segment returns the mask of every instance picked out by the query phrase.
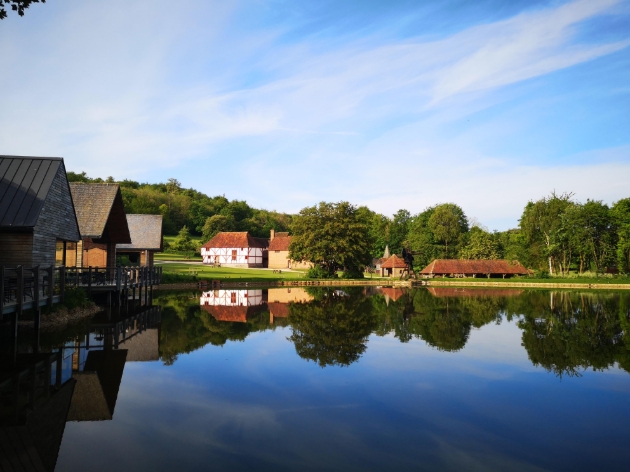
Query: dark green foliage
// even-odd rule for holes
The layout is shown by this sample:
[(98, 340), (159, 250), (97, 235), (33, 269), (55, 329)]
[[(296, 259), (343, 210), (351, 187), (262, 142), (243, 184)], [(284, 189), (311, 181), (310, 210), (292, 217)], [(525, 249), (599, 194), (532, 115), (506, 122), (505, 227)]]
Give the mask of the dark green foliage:
[(188, 228), (185, 226), (181, 228), (181, 229), (177, 236), (170, 245), (170, 251), (182, 252), (186, 253), (188, 252), (193, 253), (198, 250), (196, 243), (191, 239), (190, 234)]
[(298, 215), (294, 217), (291, 227), (293, 236), (290, 246), (290, 259), (298, 261), (308, 261), (323, 268), (331, 277), (339, 270), (355, 272), (362, 272), (364, 268), (370, 264), (372, 242), (369, 231), (369, 222), (363, 213), (347, 202), (333, 203), (322, 202), (317, 206), (303, 208)]
[(317, 279), (324, 279), (333, 278), (335, 274), (331, 274), (328, 270), (320, 265), (316, 265), (310, 268), (309, 268), (306, 274), (306, 278)]
[[(167, 183), (152, 184), (126, 180), (119, 182), (126, 212), (140, 214), (162, 214), (164, 219), (164, 235), (176, 235), (184, 225), (194, 234), (199, 235), (203, 233), (207, 241), (219, 231), (248, 231), (255, 237), (269, 237), (270, 230), (287, 231), (291, 220), (291, 215), (252, 208), (244, 201), (230, 201), (224, 196), (210, 197), (193, 189), (184, 189), (176, 179), (169, 179)], [(69, 182), (90, 182), (97, 183), (116, 180), (110, 177), (106, 180), (88, 177), (85, 172), (80, 173), (68, 172)]]
[(81, 288), (70, 287), (66, 287), (64, 294), (64, 298), (63, 305), (69, 309), (82, 308), (90, 307), (92, 303), (85, 290)]
[(5, 7), (6, 6), (10, 6), (13, 11), (17, 12), (19, 16), (24, 16), (25, 10), (33, 3), (45, 3), (47, 0), (0, 0), (0, 21), (8, 16)]
[(294, 303), (289, 306), (289, 319), (292, 329), (292, 334), (289, 339), (295, 344), (296, 351), (302, 358), (314, 361), (322, 367), (329, 366), (347, 366), (358, 360), (365, 351), (368, 337), (376, 326), (376, 320), (373, 314), (370, 300), (362, 295), (361, 290), (344, 288), (343, 290), (326, 289), (313, 291), (308, 290), (316, 296), (314, 301), (307, 303)]

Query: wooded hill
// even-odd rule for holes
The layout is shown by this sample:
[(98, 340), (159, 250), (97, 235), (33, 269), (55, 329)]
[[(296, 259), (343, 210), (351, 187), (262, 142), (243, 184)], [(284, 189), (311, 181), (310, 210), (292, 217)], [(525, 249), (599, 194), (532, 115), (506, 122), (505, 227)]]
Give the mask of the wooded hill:
[[(341, 201), (337, 206), (346, 209), (346, 216), (351, 218), (355, 229), (360, 229), (370, 250), (356, 262), (356, 266), (369, 265), (368, 257), (381, 258), (387, 245), (391, 254), (400, 254), (404, 246), (416, 252), (415, 261), (417, 268), (422, 268), (436, 258), (489, 259), (518, 260), (527, 267), (553, 274), (566, 275), (571, 271), (580, 273), (589, 271), (601, 273), (612, 267), (623, 273), (630, 273), (630, 198), (619, 200), (610, 207), (600, 201), (587, 200), (586, 204), (575, 201), (572, 194), (554, 194), (526, 204), (517, 228), (501, 232), (490, 232), (479, 223), (471, 222), (459, 205), (448, 203), (431, 206), (415, 216), (403, 208), (391, 217), (374, 212), (366, 207), (356, 207)], [(164, 233), (175, 236), (185, 226), (194, 234), (207, 241), (220, 231), (248, 231), (255, 237), (269, 237), (270, 230), (309, 233), (307, 216), (315, 207), (304, 209), (297, 215), (252, 208), (245, 201), (229, 200), (224, 196), (211, 197), (196, 190), (183, 188), (175, 178), (165, 183), (152, 184), (126, 180), (120, 182), (126, 213), (162, 214), (164, 218)], [(116, 182), (111, 176), (106, 179), (88, 177), (85, 173), (68, 172), (69, 181), (92, 182)], [(339, 231), (330, 247), (344, 247), (339, 240), (348, 231)]]

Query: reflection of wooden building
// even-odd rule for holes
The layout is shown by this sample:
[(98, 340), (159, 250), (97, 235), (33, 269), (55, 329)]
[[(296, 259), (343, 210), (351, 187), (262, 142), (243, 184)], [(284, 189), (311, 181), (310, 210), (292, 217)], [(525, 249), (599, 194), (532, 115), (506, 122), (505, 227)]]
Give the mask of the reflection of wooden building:
[(517, 261), (497, 260), (460, 260), (436, 259), (423, 269), (420, 273), (423, 277), (474, 277), (511, 277), (515, 275), (528, 275), (528, 270)]
[(383, 287), (378, 290), (379, 294), (380, 292), (385, 298), (388, 305), (390, 300), (395, 302), (405, 294), (406, 290), (402, 288), (388, 287)]
[(404, 260), (396, 255), (393, 255), (380, 265), (381, 277), (401, 277), (408, 267)]
[(163, 251), (162, 215), (134, 214), (126, 214), (131, 240), (131, 244), (117, 244), (116, 249), (118, 254), (128, 255), (132, 263), (144, 266), (153, 266), (154, 262), (154, 253)]
[(267, 299), (269, 303), (277, 302), (278, 303), (303, 302), (308, 302), (313, 300), (313, 296), (308, 293), (304, 288), (296, 287), (291, 288), (276, 288), (268, 290)]
[(294, 261), (289, 258), (289, 247), (291, 240), (291, 236), (285, 232), (280, 232), (276, 233), (275, 230), (271, 230), (268, 251), (268, 267), (274, 269), (283, 269), (287, 268), (298, 269), (309, 269), (313, 265), (309, 262)]
[(218, 264), (233, 267), (251, 268), (252, 267), (264, 267), (266, 264), (267, 254), (267, 250), (269, 243), (268, 239), (252, 237), (248, 232), (220, 232), (201, 247), (201, 255), (205, 264)]
[(202, 293), (200, 300), (201, 307), (219, 321), (242, 322), (246, 322), (248, 318), (261, 311), (265, 305), (265, 301), (263, 295), (263, 290), (215, 290)]
[(68, 183), (63, 158), (47, 158), (0, 156), (0, 265), (14, 266), (23, 265), (28, 267), (61, 265), (74, 262), (76, 242), (80, 239), (79, 228)]
[(83, 372), (73, 372), (73, 377), (76, 381), (76, 386), (68, 414), (68, 421), (96, 421), (111, 420), (113, 416), (127, 355), (127, 350), (106, 350), (89, 351)]
[(122, 196), (118, 184), (71, 183), (70, 186), (77, 216), (81, 238), (77, 248), (77, 266), (90, 267), (114, 267), (116, 263), (116, 244), (131, 244), (131, 239), (123, 204)]

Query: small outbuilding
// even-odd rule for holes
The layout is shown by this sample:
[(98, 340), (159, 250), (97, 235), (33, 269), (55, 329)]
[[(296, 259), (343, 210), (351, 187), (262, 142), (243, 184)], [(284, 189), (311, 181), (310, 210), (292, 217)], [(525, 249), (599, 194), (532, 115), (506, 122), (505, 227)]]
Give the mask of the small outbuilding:
[(500, 277), (504, 278), (519, 275), (528, 275), (528, 270), (517, 261), (499, 260), (463, 260), (437, 259), (432, 262), (419, 273), (425, 278), (440, 277), (488, 277)]
[(126, 217), (131, 239), (131, 244), (116, 244), (116, 250), (118, 255), (127, 255), (132, 263), (138, 264), (141, 266), (154, 266), (154, 253), (163, 251), (162, 215), (138, 214), (128, 214)]
[(265, 267), (267, 259), (267, 249), (269, 245), (269, 240), (262, 238), (257, 238), (252, 236), (247, 232), (220, 232), (201, 247), (201, 255), (205, 264), (221, 265), (223, 266), (245, 268)]
[(380, 267), (380, 273), (382, 277), (398, 277), (402, 276), (407, 269), (407, 265), (405, 261), (401, 258), (396, 255), (393, 255), (383, 262)]
[(74, 249), (80, 238), (79, 227), (67, 178), (63, 158), (22, 157), (16, 156), (0, 156), (0, 265), (15, 267), (21, 265), (28, 267), (72, 264), (76, 256)]
[(82, 183), (72, 182), (70, 186), (77, 216), (81, 238), (77, 248), (77, 260), (76, 265), (80, 267), (114, 267), (116, 263), (116, 244), (131, 244), (131, 238), (119, 185), (104, 183)]
[(308, 269), (312, 267), (312, 263), (291, 260), (289, 256), (289, 247), (292, 237), (286, 232), (280, 232), (276, 233), (275, 230), (271, 230), (270, 235), (270, 240), (268, 250), (268, 267), (272, 269), (284, 269), (288, 268), (293, 269)]

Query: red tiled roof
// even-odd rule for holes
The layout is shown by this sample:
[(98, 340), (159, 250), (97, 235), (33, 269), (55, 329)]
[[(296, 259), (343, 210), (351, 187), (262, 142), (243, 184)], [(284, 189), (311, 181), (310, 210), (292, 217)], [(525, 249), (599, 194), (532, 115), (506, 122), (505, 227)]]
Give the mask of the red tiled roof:
[(429, 287), (428, 290), (433, 296), (438, 297), (507, 297), (518, 296), (522, 294), (525, 290), (513, 289), (472, 289), (462, 288), (440, 287)]
[(381, 268), (405, 268), (408, 266), (407, 265), (404, 260), (396, 255), (393, 255), (381, 264)]
[(386, 295), (395, 302), (397, 300), (405, 294), (405, 290), (400, 288), (388, 287), (384, 287), (380, 289), (380, 291), (383, 295)]
[(285, 303), (273, 302), (275, 303), (268, 303), (268, 307), (271, 314), (275, 317), (280, 317), (285, 318), (289, 316), (289, 304)]
[(281, 251), (289, 251), (289, 245), (291, 241), (291, 236), (277, 236), (272, 240), (270, 241), (268, 250)]
[(528, 270), (517, 261), (497, 260), (454, 260), (436, 259), (419, 273), (428, 275), (471, 274), (495, 274), (518, 275), (528, 275)]
[(208, 249), (211, 248), (247, 248), (251, 247), (260, 248), (268, 248), (269, 242), (267, 239), (250, 236), (248, 232), (220, 232), (201, 247)]

